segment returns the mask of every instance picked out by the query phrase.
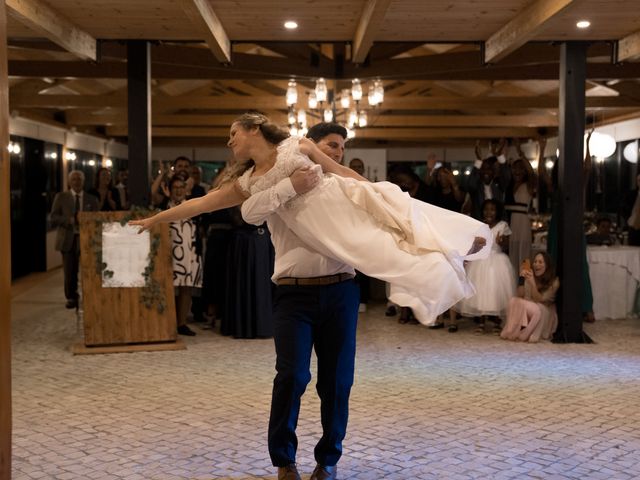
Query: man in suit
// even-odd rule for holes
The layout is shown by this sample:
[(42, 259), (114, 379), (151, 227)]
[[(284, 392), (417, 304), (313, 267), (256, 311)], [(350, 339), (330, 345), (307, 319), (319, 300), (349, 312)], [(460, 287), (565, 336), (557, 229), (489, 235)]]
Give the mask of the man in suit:
[(467, 188), (472, 204), (472, 217), (482, 221), (482, 216), (481, 207), (485, 200), (492, 199), (504, 203), (505, 199), (505, 192), (511, 177), (510, 167), (506, 160), (504, 153), (506, 146), (506, 142), (502, 142), (496, 149), (492, 148), (492, 155), (482, 160), (480, 156), (479, 146), (476, 144), (476, 161), (467, 181)]
[[(277, 284), (273, 316), (277, 374), (274, 381), (268, 437), (269, 451), (273, 465), (278, 467), (278, 480), (301, 480), (295, 463), (297, 446), (296, 428), (302, 395), (310, 379), (310, 360), (312, 349), (316, 350), (318, 370), (316, 389), (321, 401), (321, 419), (323, 434), (313, 451), (317, 464), (309, 480), (332, 480), (336, 478), (336, 465), (342, 453), (342, 441), (346, 433), (349, 397), (354, 375), (356, 327), (358, 315), (359, 295), (358, 288), (353, 279), (355, 273), (352, 267), (316, 252), (301, 241), (274, 212), (290, 199), (315, 187), (318, 177), (311, 169), (300, 169), (274, 187), (253, 195), (243, 203), (242, 212), (245, 221), (257, 225), (267, 221), (275, 251), (275, 263), (273, 281)], [(347, 132), (343, 126), (331, 123), (322, 123), (312, 127), (307, 134), (329, 157), (341, 164)]]
[(70, 190), (58, 193), (54, 199), (51, 212), (51, 224), (57, 228), (56, 244), (55, 248), (62, 253), (63, 260), (64, 282), (66, 300), (66, 308), (78, 308), (78, 293), (77, 289), (80, 252), (78, 214), (83, 211), (98, 211), (98, 198), (83, 191), (84, 183), (84, 175), (82, 171), (74, 170), (69, 173), (68, 180)]

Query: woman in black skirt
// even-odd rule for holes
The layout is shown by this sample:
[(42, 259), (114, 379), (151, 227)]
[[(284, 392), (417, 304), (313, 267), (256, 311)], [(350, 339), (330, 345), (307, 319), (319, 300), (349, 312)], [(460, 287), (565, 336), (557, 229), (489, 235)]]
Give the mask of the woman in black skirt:
[(242, 219), (238, 207), (233, 212), (234, 222), (236, 226), (233, 231), (227, 258), (227, 298), (224, 315), (221, 324), (221, 334), (226, 335), (231, 335), (237, 338), (264, 338), (273, 336), (272, 308), (273, 288), (272, 278), (274, 263), (274, 250), (266, 224), (261, 226), (256, 226), (245, 223)]

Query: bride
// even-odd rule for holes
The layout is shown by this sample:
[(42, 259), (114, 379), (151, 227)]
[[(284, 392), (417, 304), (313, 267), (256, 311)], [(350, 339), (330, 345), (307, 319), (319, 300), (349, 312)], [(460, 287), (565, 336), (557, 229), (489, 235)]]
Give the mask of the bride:
[(390, 301), (412, 308), (416, 317), (424, 324), (432, 324), (437, 316), (462, 299), (472, 296), (476, 291), (466, 277), (462, 261), (485, 258), (490, 251), (492, 237), (486, 225), (467, 216), (439, 208), (414, 199), (389, 182), (372, 183), (326, 156), (311, 140), (292, 137), (265, 116), (257, 113), (248, 113), (240, 116), (231, 126), (228, 145), (233, 151), (235, 162), (227, 171), (218, 188), (203, 197), (195, 198), (145, 219), (129, 222), (146, 230), (161, 222), (170, 222), (241, 204), (254, 193), (275, 188), (279, 182), (287, 180), (297, 169), (314, 167), (317, 172), (314, 188), (287, 201), (275, 211), (291, 231), (310, 247), (322, 254), (352, 266), (365, 274), (390, 283), (391, 287)]

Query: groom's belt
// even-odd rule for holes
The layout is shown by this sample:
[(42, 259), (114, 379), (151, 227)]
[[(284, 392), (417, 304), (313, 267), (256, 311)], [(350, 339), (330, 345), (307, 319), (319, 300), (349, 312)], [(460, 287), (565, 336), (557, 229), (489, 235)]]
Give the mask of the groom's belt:
[(288, 277), (282, 277), (276, 280), (277, 285), (302, 285), (306, 286), (311, 285), (327, 285), (339, 283), (348, 280), (353, 279), (355, 275), (348, 273), (337, 274), (317, 277), (302, 278)]

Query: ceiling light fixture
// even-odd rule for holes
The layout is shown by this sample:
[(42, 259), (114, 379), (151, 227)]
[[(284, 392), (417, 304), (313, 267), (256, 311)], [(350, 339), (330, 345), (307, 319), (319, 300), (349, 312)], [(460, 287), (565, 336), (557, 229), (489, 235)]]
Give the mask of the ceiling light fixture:
[(591, 25), (590, 21), (586, 20), (581, 20), (576, 23), (576, 26), (581, 29), (585, 29), (589, 27)]
[[(350, 129), (363, 128), (370, 124), (372, 112), (384, 101), (384, 86), (381, 79), (367, 81), (368, 85), (364, 85), (359, 79), (352, 79), (351, 89), (347, 88), (338, 91), (336, 86), (330, 90), (324, 78), (317, 78), (313, 89), (307, 92), (308, 110), (296, 106), (298, 98), (295, 81), (290, 79), (286, 93), (286, 102), (288, 109), (287, 119), (290, 128), (295, 126), (297, 134), (302, 134), (308, 123), (312, 126), (316, 121), (333, 122), (340, 122)], [(365, 86), (368, 87), (367, 100), (370, 108), (366, 108), (362, 101), (364, 94)]]
[(291, 30), (296, 29), (298, 26), (297, 22), (289, 20), (291, 21), (285, 21), (284, 26), (285, 28)]

